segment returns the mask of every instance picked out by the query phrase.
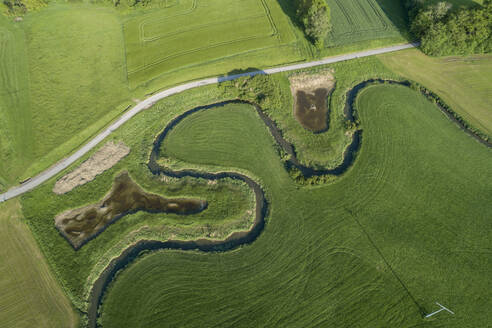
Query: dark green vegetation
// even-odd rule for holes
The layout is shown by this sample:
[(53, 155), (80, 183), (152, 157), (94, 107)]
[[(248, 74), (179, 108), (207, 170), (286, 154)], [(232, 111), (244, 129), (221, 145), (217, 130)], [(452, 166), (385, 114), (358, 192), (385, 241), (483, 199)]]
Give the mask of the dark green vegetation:
[(0, 14), (4, 13), (2, 14), (13, 16), (20, 16), (25, 14), (29, 11), (33, 11), (42, 8), (47, 5), (48, 1), (44, 0), (3, 0), (0, 4)]
[(315, 44), (318, 48), (322, 48), (324, 45), (324, 41), (327, 35), (332, 30), (330, 10), (325, 0), (299, 0), (297, 12), (298, 18), (303, 27), (306, 34)]
[[(175, 156), (185, 165), (209, 167), (233, 167), (249, 171), (260, 179), (267, 192), (271, 209), (265, 230), (253, 244), (232, 252), (212, 253), (161, 251), (142, 257), (119, 275), (103, 303), (102, 327), (156, 327), (163, 322), (170, 326), (212, 326), (257, 327), (265, 326), (300, 327), (320, 326), (360, 327), (477, 327), (486, 326), (490, 319), (483, 309), (492, 306), (486, 287), (490, 282), (492, 264), (489, 252), (491, 224), (489, 219), (492, 209), (490, 203), (492, 174), (490, 150), (469, 137), (420, 94), (406, 87), (389, 85), (367, 87), (357, 98), (356, 109), (363, 128), (363, 144), (354, 166), (340, 179), (329, 185), (304, 189), (295, 184), (285, 170), (270, 135), (251, 106), (229, 106), (197, 113), (184, 120), (171, 131), (163, 147), (168, 156)], [(420, 314), (432, 312), (435, 300), (445, 304), (457, 312), (454, 316), (442, 314), (430, 320), (424, 320)]]
[(109, 194), (105, 196), (103, 200), (95, 204), (88, 205), (84, 207), (67, 211), (58, 215), (55, 219), (55, 224), (60, 231), (74, 247), (76, 249), (80, 248), (85, 242), (94, 237), (118, 219), (130, 214), (140, 211), (155, 213), (165, 212), (184, 215), (198, 213), (206, 208), (207, 202), (203, 200), (178, 198), (176, 199), (167, 199), (155, 194), (148, 193), (143, 190), (131, 179), (127, 172), (124, 172), (115, 177), (115, 181)]
[(488, 0), (484, 1), (482, 6), (461, 7), (453, 11), (453, 5), (445, 1), (434, 4), (416, 0), (407, 1), (411, 23), (410, 31), (421, 40), (421, 48), (423, 52), (429, 55), (439, 56), (454, 55), (463, 55), (492, 52), (492, 1)]

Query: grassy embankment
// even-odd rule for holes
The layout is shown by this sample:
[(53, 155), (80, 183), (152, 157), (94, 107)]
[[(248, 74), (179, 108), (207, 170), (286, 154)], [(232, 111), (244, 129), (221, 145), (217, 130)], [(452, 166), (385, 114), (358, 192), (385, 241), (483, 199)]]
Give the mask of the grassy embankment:
[(409, 50), (402, 52), (382, 55), (378, 58), (390, 69), (399, 74), (423, 85), (437, 94), (455, 111), (462, 116), (473, 126), (478, 128), (492, 137), (492, 55), (480, 55), (469, 57), (456, 57), (434, 58), (426, 56), (417, 50)]
[[(269, 195), (271, 211), (264, 231), (252, 245), (227, 253), (211, 253), (160, 251), (139, 259), (119, 275), (104, 301), (102, 322), (105, 327), (156, 327), (163, 322), (171, 326), (299, 327), (324, 326), (351, 327), (484, 327), (490, 322), (490, 314), (482, 309), (492, 306), (486, 286), (491, 284), (492, 266), (490, 258), (491, 205), (489, 201), (492, 186), (491, 151), (468, 136), (420, 94), (403, 86), (379, 85), (369, 87), (360, 94), (356, 104), (363, 128), (362, 148), (353, 167), (337, 183), (313, 188), (299, 188), (286, 173), (264, 125), (250, 106), (229, 106), (200, 113), (183, 120), (166, 141), (166, 154), (195, 165), (229, 166), (248, 170), (260, 178)], [(419, 308), (428, 313), (436, 309), (435, 300), (450, 307), (456, 315), (444, 313), (425, 321), (419, 313)]]
[(41, 327), (47, 328), (58, 327), (77, 327), (77, 317), (69, 301), (50, 271), (45, 259), (41, 253), (28, 227), (23, 221), (19, 200), (11, 200), (5, 203), (0, 204), (0, 239), (2, 243), (0, 250), (0, 288), (1, 292), (0, 305), (0, 327), (16, 327), (20, 328)]
[[(15, 95), (11, 93), (8, 99), (4, 92), (0, 97), (2, 115), (8, 118), (1, 131), (3, 164), (0, 170), (0, 183), (6, 188), (43, 170), (74, 150), (124, 111), (132, 103), (131, 99), (142, 99), (147, 93), (186, 81), (245, 69), (272, 66), (402, 41), (397, 31), (402, 29), (402, 7), (389, 0), (351, 3), (339, 2), (332, 4), (344, 12), (343, 18), (333, 20), (334, 31), (330, 37), (329, 47), (317, 54), (294, 21), (293, 8), (286, 2), (250, 0), (233, 4), (229, 1), (215, 1), (211, 6), (202, 1), (189, 0), (136, 9), (123, 6), (114, 9), (110, 3), (88, 4), (50, 4), (45, 8), (26, 14), (19, 23), (2, 17), (2, 29), (13, 31), (7, 49), (3, 55), (10, 64), (1, 69), (11, 72), (6, 75), (11, 80), (15, 74), (18, 84)], [(254, 19), (255, 24), (243, 23)]]

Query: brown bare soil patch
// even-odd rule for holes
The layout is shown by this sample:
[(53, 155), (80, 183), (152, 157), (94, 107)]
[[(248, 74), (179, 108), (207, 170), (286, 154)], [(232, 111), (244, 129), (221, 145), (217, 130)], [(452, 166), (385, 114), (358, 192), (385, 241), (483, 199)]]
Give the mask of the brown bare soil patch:
[(335, 82), (332, 70), (328, 70), (313, 74), (302, 73), (289, 77), (292, 94), (294, 98), (294, 116), (304, 128), (314, 132), (322, 132), (328, 129), (328, 121), (329, 107), (327, 101), (328, 96), (334, 88)]
[(54, 193), (59, 194), (67, 193), (76, 187), (92, 181), (95, 177), (112, 167), (128, 154), (129, 154), (130, 150), (123, 142), (116, 143), (112, 142), (108, 142), (77, 168), (73, 171), (64, 176), (55, 183), (53, 190)]
[(173, 199), (168, 199), (158, 195), (146, 192), (131, 179), (127, 172), (123, 172), (116, 177), (111, 191), (99, 202), (81, 208), (69, 210), (62, 213), (55, 217), (55, 225), (60, 232), (71, 244), (76, 249), (80, 248), (82, 245), (101, 232), (109, 225), (125, 215), (141, 211), (156, 213), (164, 212), (184, 215), (196, 213), (204, 210), (207, 206), (207, 202), (203, 200), (179, 198)]

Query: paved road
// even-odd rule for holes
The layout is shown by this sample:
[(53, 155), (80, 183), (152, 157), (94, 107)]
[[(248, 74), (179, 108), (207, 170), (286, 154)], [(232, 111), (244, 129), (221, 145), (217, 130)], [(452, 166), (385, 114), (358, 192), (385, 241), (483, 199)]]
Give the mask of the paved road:
[(275, 68), (221, 77), (217, 77), (191, 82), (168, 89), (155, 94), (142, 101), (126, 112), (112, 124), (69, 157), (65, 158), (48, 169), (42, 172), (28, 181), (18, 186), (12, 188), (3, 194), (0, 194), (0, 203), (9, 199), (20, 195), (33, 189), (62, 171), (83, 156), (97, 145), (115, 130), (128, 121), (141, 111), (150, 107), (156, 102), (162, 99), (181, 92), (187, 90), (198, 87), (236, 79), (245, 76), (251, 76), (263, 74), (271, 74), (318, 66), (328, 64), (349, 60), (362, 57), (366, 57), (415, 47), (419, 45), (414, 43), (381, 48), (336, 56), (314, 61)]

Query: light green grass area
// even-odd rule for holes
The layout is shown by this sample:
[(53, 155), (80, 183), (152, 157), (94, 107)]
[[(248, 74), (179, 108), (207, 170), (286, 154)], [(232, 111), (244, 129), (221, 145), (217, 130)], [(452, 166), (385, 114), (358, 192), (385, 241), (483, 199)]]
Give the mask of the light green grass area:
[(382, 55), (378, 57), (387, 67), (397, 73), (423, 85), (437, 94), (455, 111), (461, 115), (473, 126), (492, 137), (492, 55), (465, 57), (434, 58), (426, 56), (418, 50), (408, 50), (400, 52)]
[[(166, 73), (181, 71), (181, 80), (188, 80), (186, 68), (199, 65), (202, 70), (201, 76), (223, 74), (234, 69), (253, 67), (263, 67), (303, 59), (296, 46), (296, 38), (287, 17), (283, 13), (275, 0), (219, 0), (215, 1), (183, 0), (172, 6), (130, 19), (124, 25), (125, 40), (128, 75), (131, 87), (135, 87)], [(210, 62), (241, 55), (251, 58), (252, 52), (260, 52), (262, 56), (255, 56), (246, 67), (238, 66), (235, 61), (223, 63), (218, 71), (215, 67), (202, 66)], [(168, 86), (173, 82), (167, 81)]]
[(24, 33), (20, 28), (0, 15), (0, 164), (0, 191), (10, 185), (16, 182), (15, 180), (33, 159), (33, 128), (31, 117), (28, 82), (28, 73)]
[[(338, 8), (349, 16), (335, 16), (334, 27), (339, 39), (336, 47), (330, 47), (318, 52), (309, 44), (295, 21), (293, 6), (285, 1), (265, 0), (224, 1), (183, 0), (154, 3), (148, 8), (132, 9), (125, 5), (114, 9), (109, 3), (89, 4), (70, 4), (52, 3), (40, 10), (28, 12), (19, 23), (2, 16), (1, 37), (5, 45), (1, 55), (9, 65), (1, 65), (5, 73), (0, 84), (10, 83), (10, 88), (4, 87), (0, 96), (0, 112), (7, 118), (2, 121), (0, 147), (3, 164), (0, 168), (0, 188), (4, 189), (38, 173), (77, 149), (138, 99), (142, 99), (152, 92), (194, 79), (274, 66), (373, 47), (377, 47), (404, 41), (395, 31), (401, 26), (401, 5), (387, 0), (371, 0), (370, 4), (355, 2), (337, 2)], [(12, 81), (6, 82), (16, 76), (16, 91), (12, 93)], [(373, 25), (380, 29), (376, 34)], [(348, 31), (347, 21), (352, 22)]]
[[(34, 153), (37, 160), (51, 164), (55, 162), (58, 156), (50, 156), (50, 152), (56, 152), (56, 148), (62, 145), (66, 155), (68, 151), (78, 147), (84, 140), (82, 132), (89, 128), (93, 134), (111, 119), (121, 113), (124, 108), (119, 107), (129, 96), (126, 80), (123, 40), (120, 23), (112, 10), (87, 6), (73, 6), (57, 5), (27, 16), (22, 23), (26, 36), (29, 67), (29, 85), (31, 104), (32, 121), (34, 138)], [(112, 115), (108, 121), (107, 114)]]
[[(491, 318), (485, 309), (492, 306), (487, 287), (491, 284), (492, 268), (490, 249), (492, 207), (490, 203), (492, 184), (491, 151), (468, 136), (419, 93), (403, 86), (377, 85), (363, 90), (356, 103), (363, 130), (362, 147), (354, 165), (343, 177), (333, 184), (312, 188), (299, 188), (287, 174), (263, 123), (249, 106), (230, 106), (209, 110), (183, 120), (170, 134), (166, 144), (170, 153), (193, 164), (229, 166), (245, 169), (260, 177), (269, 198), (270, 211), (265, 229), (253, 244), (227, 253), (209, 253), (174, 251), (160, 251), (141, 258), (118, 275), (103, 303), (103, 327), (157, 327), (164, 322), (170, 326), (203, 327), (403, 327), (486, 327)], [(436, 309), (435, 301), (450, 307), (456, 314), (441, 313), (431, 319), (423, 319), (418, 308), (428, 313)]]
[[(252, 125), (247, 122), (259, 120), (257, 112), (251, 109), (251, 105), (243, 104), (230, 104), (219, 108), (199, 112), (186, 118), (175, 127), (164, 141), (161, 148), (160, 156), (194, 164), (216, 164), (215, 160), (209, 160), (215, 158), (226, 158), (220, 165), (226, 167), (234, 167), (238, 160), (243, 163), (248, 163), (248, 165), (237, 167), (241, 169), (257, 171), (259, 167), (265, 165), (264, 159), (268, 159), (275, 144), (273, 139), (265, 125)], [(256, 160), (249, 162), (252, 153), (256, 155)], [(231, 140), (231, 144), (226, 144), (222, 140)], [(273, 170), (272, 174), (279, 173)]]
[(338, 46), (368, 40), (399, 37), (400, 33), (399, 29), (405, 28), (405, 14), (401, 1), (375, 0), (326, 0), (331, 10), (332, 23), (333, 27), (326, 40), (327, 45), (332, 46)]
[(23, 221), (19, 200), (11, 200), (0, 204), (0, 239), (2, 243), (0, 250), (0, 288), (1, 292), (0, 303), (0, 327), (11, 327), (22, 328), (41, 327), (45, 328), (60, 327), (77, 327), (78, 317), (59, 285), (54, 278), (28, 227)]
[(112, 10), (87, 6), (53, 5), (41, 11), (26, 15), (22, 22), (11, 22), (0, 16), (0, 37), (2, 41), (2, 66), (0, 104), (0, 112), (3, 116), (0, 143), (1, 151), (0, 182), (8, 186), (33, 175), (48, 167), (77, 148), (109, 122), (119, 115), (128, 106), (130, 98), (127, 83), (122, 31), (120, 23)]

